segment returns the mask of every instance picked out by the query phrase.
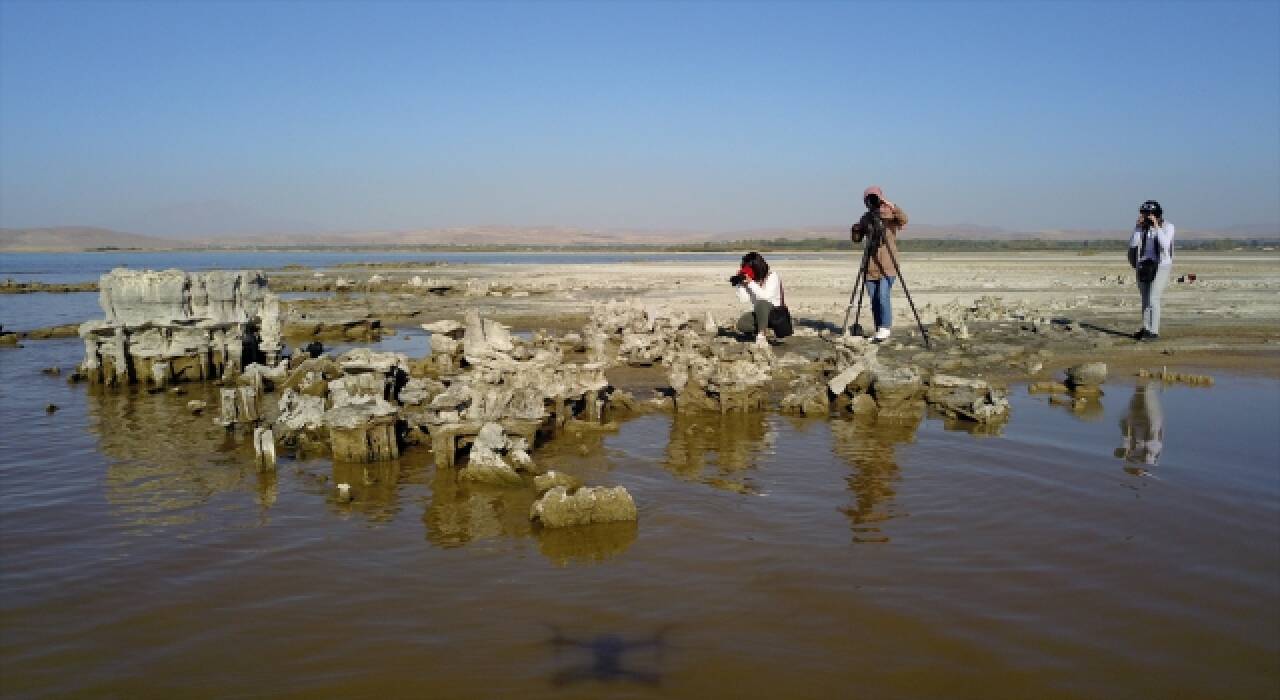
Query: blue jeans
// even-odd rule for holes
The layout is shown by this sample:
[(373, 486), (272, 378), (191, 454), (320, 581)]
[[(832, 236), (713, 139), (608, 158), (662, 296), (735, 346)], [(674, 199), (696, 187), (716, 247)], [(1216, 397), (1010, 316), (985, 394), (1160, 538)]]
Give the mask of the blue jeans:
[(891, 290), (895, 278), (890, 275), (879, 280), (868, 280), (864, 283), (866, 292), (870, 300), (870, 304), (876, 328), (888, 328), (892, 327)]

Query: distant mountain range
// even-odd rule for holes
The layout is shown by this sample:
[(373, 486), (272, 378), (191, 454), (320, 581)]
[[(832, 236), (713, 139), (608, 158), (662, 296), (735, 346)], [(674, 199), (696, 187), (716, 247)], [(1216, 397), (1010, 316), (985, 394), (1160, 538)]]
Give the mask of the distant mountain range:
[(0, 228), (0, 252), (69, 252), (108, 249), (169, 249), (201, 247), (198, 243), (178, 241), (93, 227), (51, 227), (19, 229)]
[[(423, 245), (522, 246), (536, 245), (557, 246), (651, 245), (760, 240), (844, 239), (848, 234), (847, 226), (822, 225), (809, 227), (773, 228), (720, 232), (684, 231), (612, 230), (544, 226), (538, 227), (488, 226), (329, 234), (277, 234), (253, 236), (211, 236), (198, 240), (182, 240), (141, 235), (94, 227), (0, 228), (0, 252), (63, 252), (110, 249), (145, 250), (279, 246), (407, 246)], [(910, 237), (923, 239), (1003, 241), (1037, 239), (1065, 241), (1113, 239), (1126, 233), (1122, 230), (1057, 230), (1028, 232), (976, 225), (942, 226), (912, 223), (907, 231)], [(1280, 239), (1280, 225), (1231, 227), (1220, 230), (1179, 230), (1178, 236), (1185, 240), (1233, 238)]]

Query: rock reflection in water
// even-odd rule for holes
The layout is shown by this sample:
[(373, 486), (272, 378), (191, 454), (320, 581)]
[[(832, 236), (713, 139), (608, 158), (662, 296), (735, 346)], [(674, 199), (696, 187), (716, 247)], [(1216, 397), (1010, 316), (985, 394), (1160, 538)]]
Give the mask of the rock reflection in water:
[(1115, 450), (1115, 456), (1123, 459), (1132, 466), (1125, 467), (1126, 472), (1140, 476), (1148, 474), (1142, 467), (1133, 465), (1156, 465), (1163, 451), (1164, 437), (1164, 413), (1160, 398), (1160, 390), (1150, 383), (1137, 385), (1130, 400), (1127, 414), (1120, 422), (1120, 428), (1123, 439), (1123, 445)]
[(532, 535), (532, 525), (528, 516), (534, 499), (533, 489), (496, 487), (472, 482), (459, 482), (455, 469), (440, 468), (435, 470), (431, 485), (431, 495), (423, 517), (428, 541), (441, 547), (459, 547), (475, 541), (503, 537), (526, 537)]
[(895, 485), (901, 477), (896, 458), (896, 445), (913, 442), (917, 430), (923, 417), (922, 412), (912, 420), (859, 420), (831, 421), (834, 452), (853, 466), (855, 472), (847, 478), (848, 487), (854, 493), (855, 505), (842, 511), (849, 517), (854, 542), (869, 543), (885, 543), (890, 539), (881, 532), (879, 524), (898, 516), (893, 502), (896, 494)]
[(605, 561), (627, 550), (636, 539), (639, 525), (633, 521), (592, 524), (588, 526), (557, 528), (543, 528), (538, 531), (539, 547), (542, 554), (559, 566), (566, 566), (570, 564), (590, 564)]
[(333, 500), (334, 507), (344, 512), (358, 512), (375, 522), (390, 522), (399, 510), (397, 500), (402, 461), (398, 460), (364, 463), (334, 462), (332, 466), (333, 477), (332, 482), (335, 488), (340, 484), (349, 484), (350, 501), (344, 502), (337, 498)]
[(651, 637), (639, 639), (628, 639), (616, 634), (603, 634), (590, 638), (580, 639), (569, 637), (553, 626), (551, 644), (558, 655), (565, 650), (587, 652), (589, 658), (558, 671), (551, 679), (552, 685), (563, 686), (581, 682), (630, 683), (654, 686), (661, 684), (661, 674), (655, 670), (623, 664), (623, 656), (630, 652), (650, 652), (652, 665), (660, 664), (666, 644), (665, 637), (670, 628), (665, 626)]
[(578, 527), (554, 528), (535, 528), (529, 516), (536, 495), (531, 488), (505, 488), (458, 480), (454, 469), (437, 469), (431, 482), (431, 495), (423, 516), (427, 540), (435, 545), (448, 548), (459, 547), (475, 542), (500, 538), (522, 538), (536, 536), (540, 552), (556, 565), (591, 564), (607, 560), (627, 550), (637, 538), (638, 528), (635, 522), (604, 523)]
[(772, 446), (775, 437), (766, 414), (758, 412), (732, 412), (734, 413), (677, 414), (672, 418), (670, 435), (664, 464), (667, 469), (681, 478), (740, 493), (756, 493), (755, 487), (746, 471), (755, 467), (761, 452)]
[(205, 416), (195, 416), (185, 409), (186, 401), (198, 395), (149, 394), (143, 391), (106, 392), (96, 387), (89, 389), (86, 401), (88, 429), (97, 438), (102, 452), (110, 458), (104, 479), (105, 498), (123, 519), (135, 526), (166, 526), (196, 522), (201, 516), (201, 506), (223, 493), (254, 488), (259, 505), (268, 509), (275, 501), (275, 485), (271, 475), (259, 477), (247, 438), (228, 433)]

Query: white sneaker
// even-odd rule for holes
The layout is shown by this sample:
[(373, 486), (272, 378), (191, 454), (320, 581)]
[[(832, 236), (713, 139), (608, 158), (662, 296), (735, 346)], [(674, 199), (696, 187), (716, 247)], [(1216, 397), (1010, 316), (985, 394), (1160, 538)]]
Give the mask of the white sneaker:
[(758, 334), (755, 341), (755, 345), (760, 348), (768, 348), (769, 344), (767, 338), (764, 334)]
[(887, 327), (878, 328), (873, 337), (873, 341), (878, 342), (882, 342), (890, 337), (891, 333), (891, 329)]

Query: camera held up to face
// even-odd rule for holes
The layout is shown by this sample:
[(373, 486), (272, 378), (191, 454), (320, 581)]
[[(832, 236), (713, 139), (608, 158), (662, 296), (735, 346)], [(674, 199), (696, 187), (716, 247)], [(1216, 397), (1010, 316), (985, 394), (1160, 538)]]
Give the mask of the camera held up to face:
[(1163, 220), (1163, 214), (1161, 205), (1156, 200), (1148, 200), (1140, 206), (1140, 220), (1153, 224)]

